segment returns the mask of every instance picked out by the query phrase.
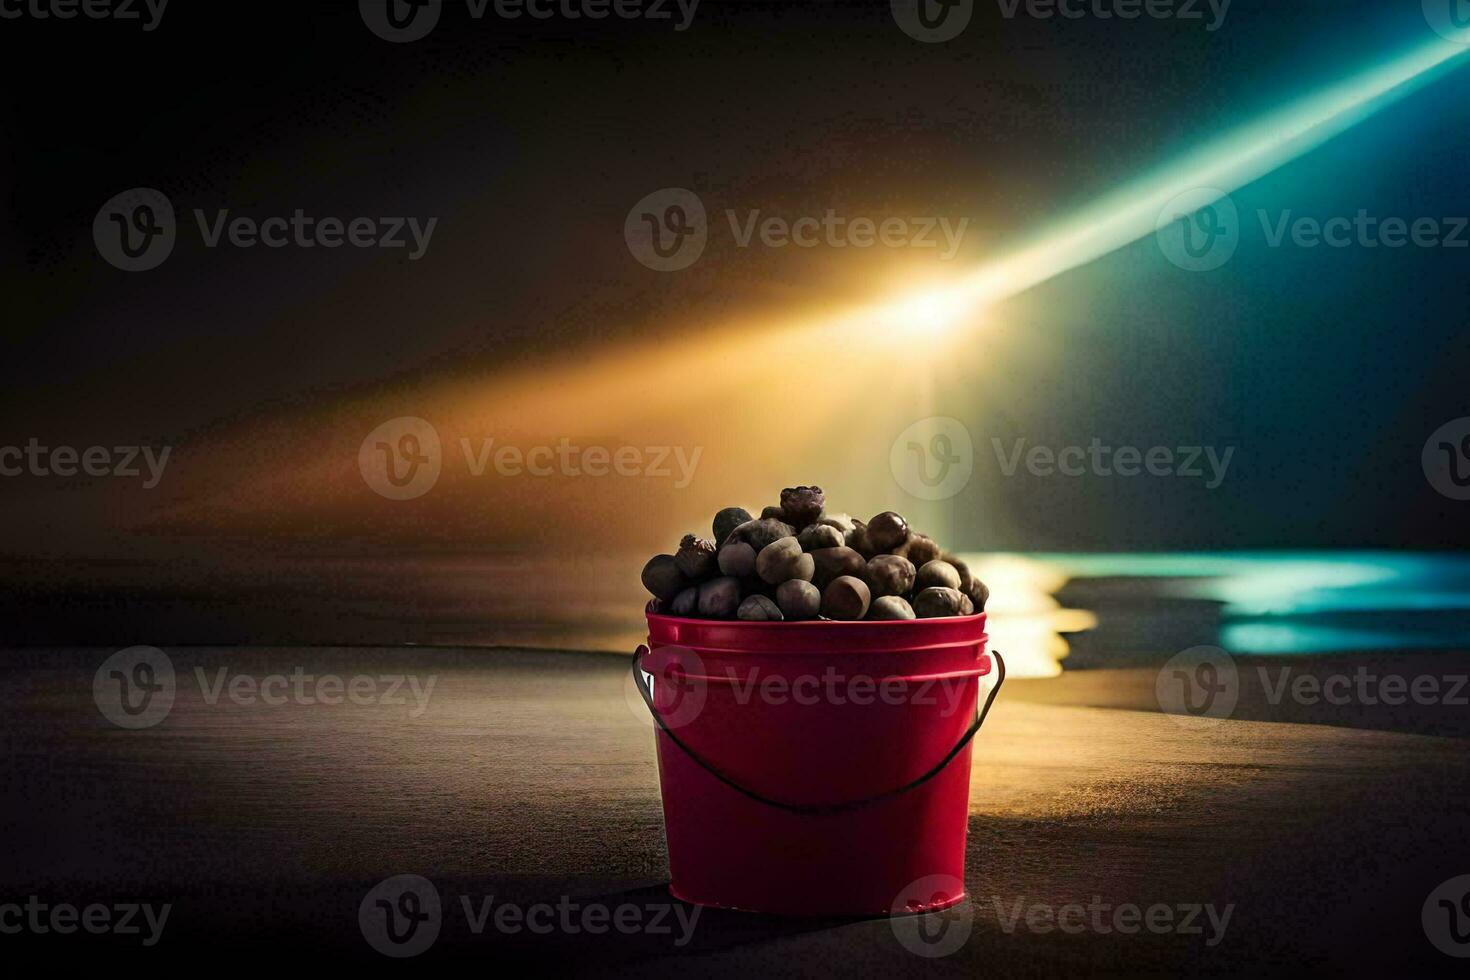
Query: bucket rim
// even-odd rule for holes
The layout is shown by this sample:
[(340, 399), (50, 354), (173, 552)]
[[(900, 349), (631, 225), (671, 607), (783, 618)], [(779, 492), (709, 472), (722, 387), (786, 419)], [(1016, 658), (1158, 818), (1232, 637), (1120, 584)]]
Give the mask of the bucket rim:
[(701, 651), (741, 654), (768, 654), (783, 655), (849, 653), (916, 653), (970, 647), (983, 649), (988, 637), (986, 630), (987, 614), (983, 611), (967, 616), (888, 621), (844, 621), (824, 620), (763, 622), (671, 616), (654, 611), (652, 602), (645, 613), (651, 646), (678, 645)]
[(968, 616), (938, 617), (910, 620), (857, 620), (853, 621), (821, 619), (794, 621), (751, 621), (732, 619), (712, 619), (696, 617), (680, 617), (650, 611), (646, 611), (646, 617), (651, 624), (657, 621), (673, 624), (709, 624), (755, 630), (793, 629), (809, 629), (813, 627), (842, 628), (862, 627), (866, 630), (899, 630), (913, 627), (917, 623), (965, 624), (979, 621), (983, 623), (987, 616), (985, 611)]
[(711, 625), (757, 630), (785, 629), (790, 630), (818, 627), (833, 628), (861, 628), (865, 630), (889, 630), (914, 629), (919, 624), (965, 624), (978, 623), (983, 625), (989, 615), (984, 610), (967, 616), (932, 617), (909, 620), (845, 620), (817, 619), (794, 621), (751, 621), (735, 619), (718, 619), (677, 616), (657, 611), (658, 599), (649, 601), (645, 609), (645, 615), (650, 624), (661, 622), (672, 624)]

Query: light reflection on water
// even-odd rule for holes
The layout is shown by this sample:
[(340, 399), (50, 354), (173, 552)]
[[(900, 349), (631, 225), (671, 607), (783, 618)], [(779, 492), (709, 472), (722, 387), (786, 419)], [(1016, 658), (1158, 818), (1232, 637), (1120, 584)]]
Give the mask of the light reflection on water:
[(1009, 554), (963, 555), (975, 575), (988, 585), (991, 597), (987, 607), (989, 646), (1004, 654), (1009, 675), (1020, 677), (1048, 677), (1062, 673), (1061, 661), (1070, 650), (1064, 635), (1090, 629), (1097, 625), (1096, 617), (1089, 611), (1063, 608), (1054, 594), (1068, 579), (1067, 573), (1059, 566), (1022, 555)]
[[(1217, 644), (1234, 653), (1289, 655), (1352, 650), (1448, 649), (1470, 647), (1470, 555), (1378, 552), (1243, 552), (1227, 553), (966, 555), (966, 560), (991, 587), (991, 645), (1003, 652), (1015, 676), (1056, 676), (1070, 648), (1066, 635), (1109, 625), (1110, 611), (1124, 610), (1136, 634), (1149, 635), (1148, 621), (1153, 619), (1159, 636), (1170, 635), (1166, 625), (1186, 608), (1214, 607), (1213, 636), (1200, 635), (1197, 642)], [(1055, 596), (1066, 586), (1067, 595), (1081, 595), (1092, 610), (1066, 608)], [(1101, 655), (1104, 665), (1109, 651), (1104, 643)], [(1118, 648), (1119, 655), (1141, 652)]]

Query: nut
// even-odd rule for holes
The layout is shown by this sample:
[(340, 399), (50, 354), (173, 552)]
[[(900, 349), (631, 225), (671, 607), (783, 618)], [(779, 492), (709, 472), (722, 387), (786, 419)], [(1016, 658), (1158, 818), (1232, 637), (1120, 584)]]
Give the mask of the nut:
[(801, 530), (797, 537), (803, 551), (811, 552), (819, 549), (844, 546), (845, 536), (838, 528), (826, 524), (819, 523), (812, 524)]
[(669, 615), (688, 617), (696, 611), (697, 607), (698, 588), (693, 586), (683, 590), (672, 600), (667, 611)]
[(820, 487), (799, 486), (794, 488), (785, 488), (780, 492), (781, 508), (785, 515), (785, 519), (792, 523), (798, 528), (802, 528), (818, 520), (822, 514), (824, 502), (824, 493)]
[(967, 594), (971, 592), (975, 581), (973, 574), (965, 562), (953, 555), (946, 554), (941, 557), (956, 569), (960, 577), (959, 589)]
[(774, 601), (763, 595), (750, 595), (739, 605), (736, 616), (741, 620), (750, 621), (779, 621), (783, 619), (783, 614)]
[(755, 573), (757, 552), (751, 545), (743, 542), (727, 543), (717, 554), (718, 569), (723, 575), (741, 578), (747, 578)]
[(891, 552), (905, 542), (909, 535), (909, 528), (905, 519), (897, 513), (890, 511), (875, 516), (867, 525), (869, 541), (876, 552)]
[(689, 580), (697, 582), (714, 575), (718, 568), (715, 545), (712, 540), (701, 539), (692, 534), (684, 535), (674, 559), (679, 569)]
[(966, 593), (961, 592), (962, 603), (961, 604), (960, 614), (964, 616), (973, 615), (976, 611), (972, 599)]
[(914, 598), (912, 606), (918, 618), (935, 618), (957, 616), (962, 614), (964, 595), (955, 589), (944, 587), (930, 587), (922, 590)]
[(961, 583), (961, 578), (957, 569), (948, 562), (941, 560), (933, 560), (919, 568), (914, 584), (915, 590), (922, 590), (935, 587), (946, 588), (958, 591)]
[(925, 535), (911, 532), (908, 540), (893, 550), (893, 554), (905, 557), (917, 567), (921, 567), (928, 562), (941, 558), (942, 554), (940, 547), (934, 540)]
[(879, 553), (879, 549), (873, 546), (867, 525), (860, 521), (855, 521), (853, 528), (846, 536), (846, 546), (862, 555), (865, 559), (870, 558)]
[(848, 514), (824, 514), (816, 523), (820, 525), (832, 526), (842, 533), (845, 542), (846, 536), (856, 527), (856, 522)]
[(821, 592), (810, 582), (797, 579), (784, 582), (776, 589), (776, 603), (787, 620), (795, 621), (815, 619), (819, 614), (821, 602)]
[(761, 519), (747, 522), (734, 529), (725, 544), (735, 541), (741, 541), (751, 545), (757, 552), (780, 538), (794, 536), (796, 530), (782, 521), (773, 519)]
[(990, 596), (990, 591), (985, 583), (977, 579), (978, 580), (974, 580), (973, 586), (967, 593), (972, 600), (974, 607), (977, 612), (984, 612)]
[(761, 520), (776, 520), (785, 522), (787, 520), (786, 515), (780, 506), (765, 506), (760, 516)]
[(916, 572), (914, 566), (908, 559), (894, 555), (879, 555), (867, 563), (864, 579), (869, 584), (873, 598), (908, 595), (914, 585)]
[(670, 601), (691, 584), (679, 569), (674, 557), (666, 554), (655, 556), (646, 563), (641, 574), (642, 584), (651, 594), (663, 601)]
[(803, 552), (796, 537), (784, 537), (763, 548), (758, 554), (756, 560), (756, 569), (761, 579), (770, 584), (776, 585), (792, 579), (811, 580), (816, 569), (813, 557)]
[(740, 507), (728, 507), (721, 510), (715, 515), (712, 526), (715, 541), (717, 545), (723, 545), (734, 530), (741, 525), (751, 521), (752, 517), (748, 511)]
[(823, 591), (835, 579), (841, 576), (862, 576), (866, 563), (861, 554), (849, 547), (820, 549), (810, 553), (814, 563), (813, 584)]
[(840, 576), (832, 581), (823, 591), (820, 612), (829, 619), (851, 621), (860, 620), (867, 614), (871, 600), (871, 594), (867, 584), (860, 579), (852, 576)]
[(867, 616), (868, 620), (912, 620), (916, 618), (916, 614), (906, 599), (896, 595), (888, 595), (875, 599)]
[(702, 617), (726, 619), (735, 615), (741, 601), (740, 581), (733, 577), (726, 576), (709, 580), (698, 587), (697, 610)]

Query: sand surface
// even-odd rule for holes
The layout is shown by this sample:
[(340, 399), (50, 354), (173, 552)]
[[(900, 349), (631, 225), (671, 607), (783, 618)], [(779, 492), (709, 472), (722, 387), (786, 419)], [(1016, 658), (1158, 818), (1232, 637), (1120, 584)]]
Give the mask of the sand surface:
[[(703, 910), (686, 944), (673, 935), (473, 933), (460, 913), (460, 898), (659, 906), (670, 901), (652, 734), (625, 686), (625, 661), (605, 656), (472, 650), (171, 648), (179, 689), (171, 713), (157, 727), (127, 732), (104, 720), (92, 699), (92, 675), (110, 650), (14, 651), (0, 655), (3, 827), (10, 854), (0, 878), (4, 894), (82, 903), (124, 898), (173, 903), (175, 910), (157, 950), (178, 955), (272, 945), (310, 956), (376, 961), (358, 929), (357, 907), (369, 888), (390, 874), (417, 873), (432, 879), (451, 911), (425, 960), (557, 964), (560, 970), (687, 975), (693, 955), (702, 974), (1023, 974), (1300, 972), (1377, 968), (1426, 974), (1461, 966), (1429, 945), (1419, 918), (1425, 898), (1440, 881), (1470, 871), (1464, 816), (1470, 803), (1470, 754), (1460, 738), (1315, 724), (1183, 719), (1135, 708), (1052, 703), (1137, 684), (1098, 670), (1069, 691), (1045, 681), (1017, 683), (1003, 694), (977, 743), (972, 784), (967, 885), (971, 900), (928, 924), (933, 935), (968, 927), (968, 939), (950, 956), (928, 959), (908, 950), (888, 921), (795, 921)], [(208, 703), (207, 688), (224, 668), (228, 677), (292, 673), (435, 678), (427, 705), (361, 705)], [(1014, 910), (1076, 903), (1231, 907), (1229, 923), (1216, 935), (1033, 932)], [(52, 952), (110, 951), (120, 937), (19, 936)]]

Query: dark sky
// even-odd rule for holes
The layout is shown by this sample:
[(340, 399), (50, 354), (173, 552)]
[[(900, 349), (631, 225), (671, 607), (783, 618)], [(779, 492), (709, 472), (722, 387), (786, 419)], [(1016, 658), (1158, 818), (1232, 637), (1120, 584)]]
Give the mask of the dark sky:
[[(169, 443), (187, 449), (262, 423), (287, 442), (298, 418), (353, 398), (554, 359), (579, 360), (618, 340), (666, 338), (726, 311), (774, 311), (850, 285), (872, 257), (736, 249), (726, 238), (689, 274), (662, 277), (631, 261), (621, 229), (631, 203), (660, 187), (688, 186), (716, 208), (974, 216), (959, 259), (977, 262), (1201, 140), (1320, 85), (1432, 38), (1417, 2), (1235, 0), (1218, 31), (1199, 21), (1005, 18), (1000, 3), (978, 3), (967, 31), (946, 44), (919, 44), (897, 28), (887, 3), (703, 0), (685, 32), (667, 22), (471, 19), (463, 3), (446, 3), (439, 25), (422, 41), (391, 45), (368, 31), (354, 3), (273, 5), (173, 0), (155, 31), (120, 21), (0, 19), (3, 358), (0, 362), (0, 442)], [(1065, 445), (1098, 435), (1118, 444), (1239, 446), (1231, 481), (1214, 494), (1181, 494), (1147, 481), (995, 480), (956, 502), (963, 547), (1112, 549), (1335, 546), (1466, 547), (1465, 505), (1433, 492), (1418, 464), (1425, 439), (1467, 405), (1466, 249), (1268, 249), (1248, 242), (1225, 271), (1203, 276), (1168, 267), (1148, 239), (1008, 303), (1011, 366), (987, 373), (982, 358), (954, 383), (1004, 396), (975, 433), (984, 454), (992, 437)], [(1447, 218), (1470, 213), (1470, 98), (1463, 69), (1234, 196), (1243, 211)], [(438, 216), (431, 247), (420, 261), (378, 249), (205, 249), (192, 209), (241, 215)], [(78, 489), (23, 477), (0, 481), (9, 554), (44, 554), (50, 541), (79, 552), (151, 518), (149, 498), (114, 505)], [(160, 269), (126, 274), (101, 261), (90, 235), (94, 214), (115, 193), (138, 186), (161, 189), (181, 215), (178, 245)]]

